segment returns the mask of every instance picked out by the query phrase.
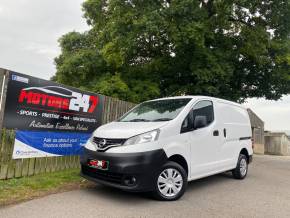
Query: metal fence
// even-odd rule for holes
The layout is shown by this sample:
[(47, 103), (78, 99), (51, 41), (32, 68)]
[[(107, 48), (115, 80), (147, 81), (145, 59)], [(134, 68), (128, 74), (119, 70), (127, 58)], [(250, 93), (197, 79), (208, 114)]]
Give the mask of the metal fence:
[[(15, 130), (2, 129), (1, 132), (0, 155), (0, 180), (20, 177), (33, 175), (41, 173), (57, 171), (72, 168), (79, 168), (79, 156), (48, 157), (40, 158), (18, 159), (14, 160), (12, 157), (13, 148), (15, 136)], [(115, 98), (105, 96), (104, 107), (103, 111), (102, 124), (113, 121), (132, 108), (135, 104), (128, 102), (122, 101)], [(3, 81), (3, 74), (4, 72), (0, 72), (0, 84), (1, 91), (3, 85), (5, 86), (7, 82)], [(6, 96), (0, 96), (4, 101)], [(3, 108), (1, 113), (3, 116)]]

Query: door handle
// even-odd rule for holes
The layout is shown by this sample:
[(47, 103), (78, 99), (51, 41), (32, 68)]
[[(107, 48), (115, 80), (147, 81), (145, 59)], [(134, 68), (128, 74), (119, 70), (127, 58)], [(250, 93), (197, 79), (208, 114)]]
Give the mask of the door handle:
[(226, 137), (227, 133), (226, 135), (226, 129), (224, 127), (223, 131), (225, 139)]
[(218, 130), (214, 130), (213, 132), (213, 136), (219, 136), (219, 131)]

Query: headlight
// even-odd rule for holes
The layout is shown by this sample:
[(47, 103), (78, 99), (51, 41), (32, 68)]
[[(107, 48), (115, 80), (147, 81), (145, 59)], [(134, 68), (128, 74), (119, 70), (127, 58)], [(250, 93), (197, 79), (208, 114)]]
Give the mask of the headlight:
[(155, 130), (138, 135), (130, 138), (123, 144), (125, 145), (129, 145), (145, 143), (155, 141), (158, 139), (159, 134), (160, 130), (158, 129), (156, 130)]
[(85, 149), (86, 148), (90, 150), (95, 151), (97, 150), (94, 142), (93, 141), (93, 137), (92, 135), (85, 145)]

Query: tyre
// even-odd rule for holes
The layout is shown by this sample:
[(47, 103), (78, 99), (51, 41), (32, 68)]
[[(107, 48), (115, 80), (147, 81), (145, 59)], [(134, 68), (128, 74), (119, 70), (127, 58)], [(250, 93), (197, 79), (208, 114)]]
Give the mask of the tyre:
[(155, 185), (153, 194), (156, 199), (166, 201), (173, 201), (179, 199), (184, 193), (186, 189), (187, 185), (187, 174), (183, 167), (175, 162), (169, 161), (161, 167), (161, 169), (157, 175), (155, 179)]
[(232, 170), (232, 174), (235, 179), (243, 179), (247, 176), (248, 170), (248, 161), (247, 157), (243, 154), (240, 154), (238, 160), (236, 168)]

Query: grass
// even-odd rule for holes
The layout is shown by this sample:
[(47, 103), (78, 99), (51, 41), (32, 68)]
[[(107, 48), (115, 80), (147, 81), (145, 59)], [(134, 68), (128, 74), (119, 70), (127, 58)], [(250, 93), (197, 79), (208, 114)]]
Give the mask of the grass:
[(66, 191), (76, 189), (87, 186), (90, 184), (79, 176), (79, 169), (68, 169), (70, 170), (41, 174), (37, 175), (28, 177), (24, 177), (16, 179), (0, 180), (0, 206), (2, 206), (27, 200), (42, 196), (48, 195), (48, 194)]

